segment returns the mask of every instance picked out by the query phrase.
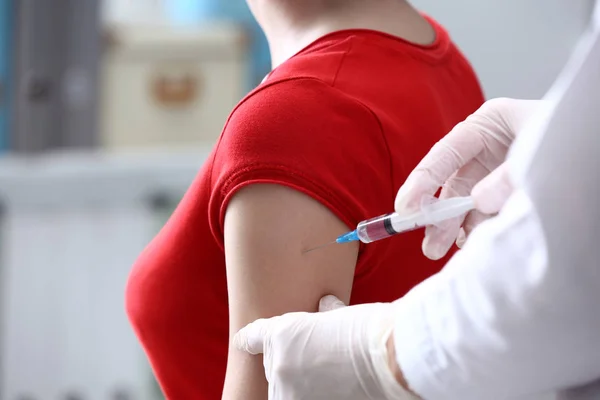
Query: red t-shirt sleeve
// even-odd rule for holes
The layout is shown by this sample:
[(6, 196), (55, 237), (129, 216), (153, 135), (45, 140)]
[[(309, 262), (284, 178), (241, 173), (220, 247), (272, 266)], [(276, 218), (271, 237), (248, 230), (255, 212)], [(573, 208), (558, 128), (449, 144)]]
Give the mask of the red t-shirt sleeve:
[(380, 203), (382, 194), (389, 195), (391, 208), (394, 196), (390, 174), (390, 156), (378, 120), (368, 108), (334, 88), (316, 79), (303, 78), (274, 83), (258, 90), (247, 98), (232, 112), (214, 153), (211, 176), (211, 196), (209, 210), (210, 223), (213, 234), (219, 243), (223, 244), (223, 223), (228, 202), (239, 189), (254, 183), (272, 183), (284, 185), (307, 194), (322, 203), (350, 227), (354, 227), (361, 220), (372, 216), (372, 204)]

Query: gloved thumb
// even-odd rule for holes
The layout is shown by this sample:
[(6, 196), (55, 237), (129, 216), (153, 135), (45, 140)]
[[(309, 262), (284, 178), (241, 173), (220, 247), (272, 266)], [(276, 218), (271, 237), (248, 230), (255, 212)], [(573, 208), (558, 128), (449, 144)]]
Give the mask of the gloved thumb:
[(474, 186), (471, 193), (476, 206), (477, 210), (484, 214), (494, 214), (500, 211), (503, 206), (512, 193), (514, 189), (509, 173), (508, 164), (505, 162), (498, 167), (487, 176)]
[(340, 300), (340, 299), (333, 295), (328, 295), (321, 298), (321, 299), (319, 303), (319, 312), (323, 312), (332, 311), (341, 308), (346, 307), (346, 306), (343, 301)]
[(264, 352), (264, 345), (270, 336), (272, 319), (259, 319), (244, 327), (234, 335), (233, 344), (235, 348), (253, 355), (256, 355)]

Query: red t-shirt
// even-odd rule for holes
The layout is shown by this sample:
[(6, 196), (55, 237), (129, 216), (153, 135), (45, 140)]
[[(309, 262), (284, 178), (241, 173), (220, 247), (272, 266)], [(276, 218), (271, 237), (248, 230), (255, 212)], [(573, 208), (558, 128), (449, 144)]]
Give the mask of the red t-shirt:
[[(229, 199), (242, 187), (259, 182), (281, 184), (303, 192), (325, 205), (352, 229), (359, 221), (391, 211), (398, 188), (432, 145), (482, 104), (483, 96), (474, 72), (443, 29), (432, 21), (438, 34), (435, 43), (429, 46), (418, 46), (387, 34), (366, 30), (339, 31), (320, 38), (272, 72), (266, 81), (242, 100), (232, 112), (217, 145), (167, 224), (144, 251), (132, 270), (127, 290), (127, 308), (128, 314), (166, 396), (175, 400), (216, 400), (221, 398), (228, 351), (228, 308), (223, 236), (224, 216)], [(427, 260), (421, 252), (422, 230), (363, 246), (360, 251), (351, 296), (351, 303), (391, 301), (400, 297), (415, 285), (440, 269), (444, 263)]]

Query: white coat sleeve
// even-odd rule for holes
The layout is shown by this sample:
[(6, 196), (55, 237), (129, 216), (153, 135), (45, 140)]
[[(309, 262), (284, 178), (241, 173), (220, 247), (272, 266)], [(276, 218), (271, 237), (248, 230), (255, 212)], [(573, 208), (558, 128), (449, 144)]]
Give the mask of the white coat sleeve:
[[(442, 272), (419, 285), (399, 301), (394, 331), (396, 358), (410, 386), (426, 400), (465, 400), (527, 398), (531, 395), (584, 384), (600, 378), (600, 206), (600, 111), (600, 39), (586, 42), (589, 57), (571, 66), (579, 72), (563, 79), (563, 88), (554, 91), (554, 107), (541, 136), (530, 156), (518, 157), (517, 190), (497, 217), (483, 224), (474, 231), (464, 249), (456, 254)], [(524, 155), (527, 150), (514, 153)]]
[(411, 388), (426, 400), (470, 400), (515, 398), (583, 383), (600, 376), (600, 322), (597, 297), (600, 292), (600, 280), (590, 283), (588, 274), (579, 275), (566, 266), (560, 271), (549, 271), (543, 234), (531, 201), (524, 191), (518, 191), (509, 201), (499, 217), (489, 221), (475, 231), (463, 250), (456, 254), (443, 271), (415, 288), (399, 301), (394, 332), (397, 360)]

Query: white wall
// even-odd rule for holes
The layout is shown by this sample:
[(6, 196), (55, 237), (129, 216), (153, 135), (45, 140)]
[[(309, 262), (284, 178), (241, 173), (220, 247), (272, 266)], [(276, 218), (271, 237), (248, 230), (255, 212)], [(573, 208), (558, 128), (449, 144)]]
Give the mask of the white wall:
[(144, 247), (164, 223), (164, 211), (151, 206), (153, 197), (164, 193), (176, 201), (185, 191), (211, 149), (190, 147), (187, 151), (128, 154), (50, 154), (36, 158), (5, 156), (0, 159), (0, 202), (4, 208), (0, 220), (0, 341), (0, 400), (14, 400), (25, 394), (36, 400), (63, 399), (68, 391), (77, 391), (87, 400), (107, 400), (115, 390), (127, 390), (131, 400), (152, 400), (154, 390), (151, 370), (127, 320), (124, 308), (125, 284), (132, 264)]
[(472, 63), (479, 75), (488, 98), (502, 96), (533, 98), (542, 96), (552, 83), (566, 61), (579, 35), (585, 28), (591, 16), (594, 0), (412, 0), (414, 5), (432, 16), (444, 25)]
[(60, 399), (70, 391), (76, 391), (89, 400), (110, 399), (114, 390), (126, 390), (133, 399), (151, 399), (151, 373), (125, 315), (123, 293), (130, 266), (153, 234), (151, 211), (141, 206), (127, 205), (120, 208), (108, 209), (101, 207), (14, 210), (8, 213), (3, 222), (4, 247), (7, 252), (2, 262), (5, 269), (5, 298), (7, 303), (4, 319), (4, 367), (2, 399), (16, 399), (25, 394), (34, 399)]

